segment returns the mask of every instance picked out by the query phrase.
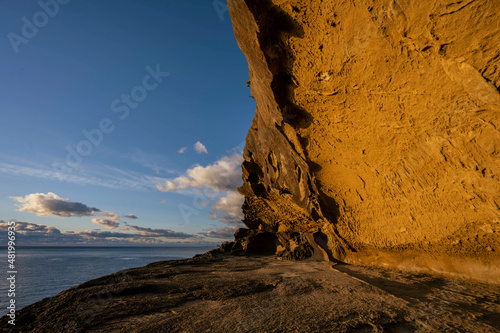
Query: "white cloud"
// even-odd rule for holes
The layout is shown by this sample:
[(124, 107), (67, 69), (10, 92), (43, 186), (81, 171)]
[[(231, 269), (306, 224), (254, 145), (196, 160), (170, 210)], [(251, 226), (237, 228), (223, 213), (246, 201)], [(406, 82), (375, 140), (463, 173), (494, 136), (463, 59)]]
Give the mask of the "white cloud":
[(208, 152), (205, 145), (199, 141), (195, 143), (194, 146), (195, 151), (199, 153), (203, 153), (208, 154)]
[(236, 191), (229, 191), (226, 196), (220, 197), (216, 203), (212, 206), (212, 210), (216, 212), (220, 212), (224, 213), (227, 217), (233, 221), (241, 222), (243, 218), (243, 213), (241, 208), (244, 202), (244, 198), (241, 194)]
[(237, 153), (233, 154), (233, 155), (224, 157), (214, 163), (204, 167), (199, 165), (187, 170), (185, 175), (171, 180), (167, 180), (162, 184), (157, 184), (157, 189), (164, 192), (173, 192), (184, 189), (198, 188), (208, 188), (217, 191), (227, 191), (234, 190), (242, 183), (241, 176), (241, 168), (240, 166), (243, 161), (242, 155)]
[(138, 217), (133, 214), (130, 214), (122, 216), (123, 218), (132, 219), (138, 219)]
[[(211, 209), (213, 213), (211, 219), (219, 219), (225, 223), (239, 223), (243, 218), (241, 207), (245, 198), (236, 191), (237, 187), (242, 184), (241, 173), (241, 165), (243, 158), (239, 152), (232, 155), (223, 157), (219, 160), (207, 166), (203, 166), (197, 165), (192, 168), (187, 170), (184, 175), (171, 180), (165, 180), (157, 185), (157, 189), (164, 192), (178, 192), (184, 190), (194, 190), (198, 205), (203, 207), (212, 202)], [(197, 189), (204, 189), (202, 192)]]
[(183, 147), (179, 149), (178, 152), (180, 154), (184, 154), (187, 150), (189, 148), (185, 147)]
[(23, 197), (10, 197), (14, 200), (18, 202), (19, 211), (34, 213), (40, 216), (47, 216), (70, 217), (75, 216), (79, 217), (84, 216), (93, 216), (102, 211), (94, 207), (90, 207), (84, 204), (76, 202), (71, 202), (67, 199), (62, 198), (51, 192), (46, 194), (42, 193), (37, 193), (29, 194)]
[(115, 229), (119, 226), (119, 222), (111, 220), (100, 218), (94, 218), (90, 221), (93, 223), (104, 227), (107, 229)]
[[(25, 231), (34, 232), (38, 232), (56, 234), (61, 234), (60, 230), (54, 227), (50, 226), (35, 224), (27, 222), (16, 222), (15, 226), (16, 232)], [(2, 220), (0, 220), (0, 231), (7, 231), (8, 229), (8, 223)]]
[(118, 222), (120, 217), (117, 213), (112, 212), (108, 212), (106, 211), (99, 214), (97, 215), (101, 215), (105, 218), (112, 221), (117, 222)]

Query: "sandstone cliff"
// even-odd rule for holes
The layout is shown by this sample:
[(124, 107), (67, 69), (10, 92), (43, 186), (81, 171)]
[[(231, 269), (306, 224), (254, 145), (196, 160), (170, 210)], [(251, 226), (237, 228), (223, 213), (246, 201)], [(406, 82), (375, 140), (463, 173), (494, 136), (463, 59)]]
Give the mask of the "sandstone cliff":
[(239, 190), (245, 197), (245, 223), (250, 230), (237, 233), (235, 249), (258, 248), (258, 235), (282, 257), (301, 258), (313, 255), (328, 259), (437, 271), (498, 282), (500, 275), (500, 128), (500, 13), (497, 0), (490, 0), (228, 0), (229, 7), (237, 40), (248, 61), (252, 93), (256, 100), (257, 110), (246, 140), (243, 168), (244, 185)]

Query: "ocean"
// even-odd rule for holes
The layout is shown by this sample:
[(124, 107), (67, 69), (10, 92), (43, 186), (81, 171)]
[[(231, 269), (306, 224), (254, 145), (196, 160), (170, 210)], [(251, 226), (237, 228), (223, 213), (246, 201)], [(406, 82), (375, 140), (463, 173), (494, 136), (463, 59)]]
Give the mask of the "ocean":
[[(78, 285), (89, 280), (130, 268), (139, 267), (158, 261), (190, 258), (197, 254), (208, 252), (213, 247), (171, 247), (167, 248), (149, 247), (25, 247), (16, 249), (16, 265), (15, 298), (16, 310), (38, 301), (44, 298), (54, 296), (64, 290)], [(9, 285), (8, 280), (8, 264), (6, 256), (0, 256), (5, 258), (0, 265), (1, 270), (0, 299), (1, 316), (7, 313)], [(6, 247), (3, 250), (7, 253)]]

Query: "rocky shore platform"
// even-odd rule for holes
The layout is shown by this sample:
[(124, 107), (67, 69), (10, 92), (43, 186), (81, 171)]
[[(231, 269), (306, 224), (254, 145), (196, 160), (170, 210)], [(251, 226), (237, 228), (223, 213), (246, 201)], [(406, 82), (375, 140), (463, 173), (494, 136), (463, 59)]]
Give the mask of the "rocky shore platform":
[(64, 291), (54, 297), (44, 299), (18, 311), (15, 326), (8, 325), (6, 316), (1, 319), (0, 331), (19, 332), (253, 332), (500, 332), (500, 286), (386, 269), (315, 261), (287, 261), (265, 256), (253, 256), (241, 257), (208, 253), (191, 259), (172, 261), (162, 261), (139, 268), (130, 269), (96, 279)]

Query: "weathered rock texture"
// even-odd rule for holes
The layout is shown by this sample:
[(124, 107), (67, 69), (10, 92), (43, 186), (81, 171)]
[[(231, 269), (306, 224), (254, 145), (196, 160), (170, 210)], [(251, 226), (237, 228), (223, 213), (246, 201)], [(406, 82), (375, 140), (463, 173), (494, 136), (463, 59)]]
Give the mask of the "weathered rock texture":
[(279, 241), (277, 251), (286, 257), (298, 247), (305, 251), (309, 245), (316, 256), (341, 260), (428, 269), (499, 282), (500, 182), (500, 13), (496, 0), (371, 0), (228, 0), (229, 7), (237, 40), (248, 61), (252, 93), (256, 100), (257, 110), (246, 140), (243, 168), (244, 185), (239, 190), (246, 198), (243, 206), (247, 228), (275, 234)]

